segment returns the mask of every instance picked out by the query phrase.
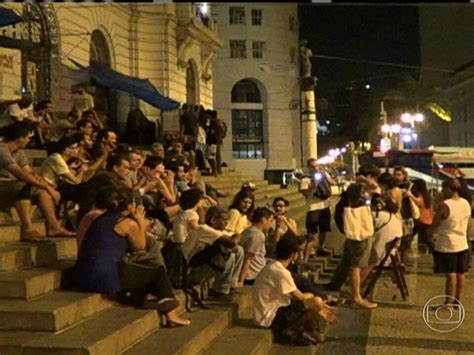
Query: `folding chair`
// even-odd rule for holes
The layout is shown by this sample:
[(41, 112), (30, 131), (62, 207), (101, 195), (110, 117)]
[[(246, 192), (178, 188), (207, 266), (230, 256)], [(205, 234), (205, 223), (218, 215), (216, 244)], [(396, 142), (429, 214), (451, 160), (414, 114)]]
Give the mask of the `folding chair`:
[[(375, 286), (383, 271), (392, 271), (394, 276), (397, 287), (400, 291), (402, 297), (405, 302), (409, 294), (406, 282), (404, 275), (404, 271), (401, 266), (400, 259), (398, 253), (398, 239), (394, 239), (386, 244), (386, 254), (382, 260), (375, 268), (375, 270), (370, 277), (370, 280), (367, 286), (363, 296), (365, 298), (369, 296), (372, 292)], [(385, 266), (386, 262), (390, 257), (391, 263), (389, 266)]]

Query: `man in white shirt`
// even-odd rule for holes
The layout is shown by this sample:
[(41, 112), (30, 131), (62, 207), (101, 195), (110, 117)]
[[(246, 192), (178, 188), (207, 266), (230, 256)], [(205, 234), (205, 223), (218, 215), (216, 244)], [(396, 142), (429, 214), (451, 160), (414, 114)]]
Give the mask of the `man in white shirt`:
[(254, 319), (255, 324), (262, 327), (271, 328), (276, 342), (303, 345), (316, 344), (323, 341), (326, 322), (333, 322), (335, 318), (334, 310), (320, 298), (310, 293), (302, 293), (296, 286), (291, 275), (287, 268), (298, 256), (299, 247), (295, 237), (286, 234), (277, 243), (276, 252), (277, 260), (269, 262), (258, 275), (252, 290), (252, 299)]
[[(213, 286), (209, 291), (210, 296), (223, 300), (227, 299), (233, 289), (238, 287), (238, 276), (242, 267), (244, 253), (242, 247), (238, 245), (238, 235), (231, 236), (225, 229), (228, 217), (228, 212), (218, 207), (210, 207), (207, 212), (205, 218), (206, 224), (200, 225), (189, 234), (182, 247), (184, 256), (191, 267), (189, 281), (191, 285), (198, 284), (204, 280), (209, 278), (215, 275), (215, 280)], [(226, 262), (223, 270), (218, 270), (212, 259), (206, 258), (209, 256), (206, 251), (217, 242), (220, 243), (225, 247), (233, 251)]]
[(32, 95), (29, 93), (22, 94), (21, 100), (11, 102), (11, 103), (2, 113), (0, 117), (0, 127), (6, 126), (18, 121), (28, 120), (33, 117), (32, 107), (30, 107), (33, 101)]
[(331, 186), (337, 184), (327, 172), (319, 168), (316, 158), (309, 158), (307, 162), (307, 167), (309, 170), (309, 177), (303, 177), (300, 183), (300, 192), (305, 196), (309, 209), (306, 216), (306, 229), (308, 234), (316, 235), (319, 231), (318, 242), (318, 255), (329, 255), (329, 252), (324, 249), (324, 244), (326, 237), (326, 233), (330, 231), (330, 218), (331, 220), (330, 206)]
[(440, 203), (436, 211), (431, 228), (434, 232), (435, 246), (433, 257), (435, 266), (434, 269), (435, 273), (441, 273), (446, 275), (445, 293), (446, 297), (445, 304), (454, 304), (454, 296), (456, 301), (460, 302), (465, 282), (465, 273), (469, 270), (471, 255), (467, 235), (468, 227), (471, 222), (471, 207), (467, 200), (460, 197), (460, 192), (462, 188), (461, 184), (458, 179), (453, 178), (443, 182), (442, 187), (444, 201)]

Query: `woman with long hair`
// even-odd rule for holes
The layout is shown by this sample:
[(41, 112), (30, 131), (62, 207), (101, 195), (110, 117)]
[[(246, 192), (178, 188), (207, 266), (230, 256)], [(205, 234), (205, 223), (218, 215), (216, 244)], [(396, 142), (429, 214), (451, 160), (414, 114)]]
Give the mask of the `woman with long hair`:
[(229, 219), (225, 230), (233, 234), (241, 234), (245, 229), (251, 225), (250, 220), (253, 212), (255, 208), (255, 198), (253, 192), (248, 189), (243, 189), (235, 195), (232, 203), (229, 207)]
[(146, 252), (146, 235), (148, 224), (143, 206), (136, 204), (131, 190), (124, 187), (113, 187), (102, 190), (96, 201), (96, 207), (106, 212), (101, 215), (99, 212), (85, 232), (78, 254), (75, 271), (75, 281), (79, 290), (86, 292), (98, 292), (111, 296), (117, 297), (129, 292), (136, 296), (136, 304), (140, 306), (145, 300), (147, 294), (153, 295), (157, 301), (157, 311), (166, 318), (166, 326), (182, 326), (189, 325), (190, 321), (179, 316), (176, 312), (178, 303), (174, 296), (171, 283), (163, 265), (144, 268), (123, 262), (123, 257), (128, 253)]
[(414, 234), (418, 233), (418, 238), (419, 242), (425, 243), (429, 251), (432, 252), (433, 250), (433, 246), (431, 242), (431, 237), (429, 232), (433, 219), (431, 208), (432, 203), (430, 194), (427, 188), (426, 181), (419, 179), (413, 182), (413, 186), (412, 191), (407, 193), (410, 199), (419, 207), (420, 211), (420, 216), (415, 222), (415, 227)]

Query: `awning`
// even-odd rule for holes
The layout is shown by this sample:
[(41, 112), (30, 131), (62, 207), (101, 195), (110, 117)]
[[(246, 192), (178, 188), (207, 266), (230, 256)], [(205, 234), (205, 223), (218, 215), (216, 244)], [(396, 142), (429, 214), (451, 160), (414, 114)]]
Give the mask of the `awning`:
[(13, 10), (2, 7), (0, 7), (0, 27), (11, 25), (18, 23), (23, 21), (22, 17), (16, 14)]
[(96, 61), (91, 61), (91, 64), (89, 68), (84, 67), (72, 59), (68, 58), (76, 65), (81, 68), (88, 70), (91, 76), (99, 82), (100, 84), (110, 88), (128, 93), (143, 100), (148, 103), (162, 110), (170, 110), (179, 108), (180, 104), (173, 100), (162, 95), (151, 83), (148, 79), (140, 79), (125, 75), (111, 69), (104, 64)]

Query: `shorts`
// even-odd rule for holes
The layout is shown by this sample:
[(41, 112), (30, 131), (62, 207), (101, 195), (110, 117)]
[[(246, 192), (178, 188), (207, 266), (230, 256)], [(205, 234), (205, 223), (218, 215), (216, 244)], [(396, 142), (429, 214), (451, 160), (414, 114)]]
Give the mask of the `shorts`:
[(330, 223), (331, 217), (330, 208), (328, 207), (321, 210), (316, 210), (307, 212), (306, 217), (306, 227), (307, 233), (313, 234), (324, 232), (331, 232)]
[(196, 139), (194, 136), (190, 135), (185, 135), (184, 138), (183, 150), (186, 152), (193, 151), (196, 149)]
[(0, 182), (0, 209), (7, 209), (13, 206), (15, 202), (22, 200), (31, 200), (31, 186), (25, 182), (21, 181), (11, 181), (7, 182)]
[(349, 239), (345, 240), (343, 258), (346, 258), (351, 267), (358, 267), (362, 268), (368, 266), (372, 247), (372, 241), (373, 237), (370, 237), (365, 240), (361, 241), (357, 241)]
[(470, 249), (465, 250), (460, 252), (451, 253), (435, 251), (433, 253), (434, 265), (435, 263), (434, 270), (435, 273), (454, 273), (461, 274), (467, 272), (469, 268), (471, 255), (470, 254)]
[(209, 160), (215, 160), (216, 158), (217, 150), (217, 146), (216, 144), (212, 144), (207, 146), (206, 157)]

